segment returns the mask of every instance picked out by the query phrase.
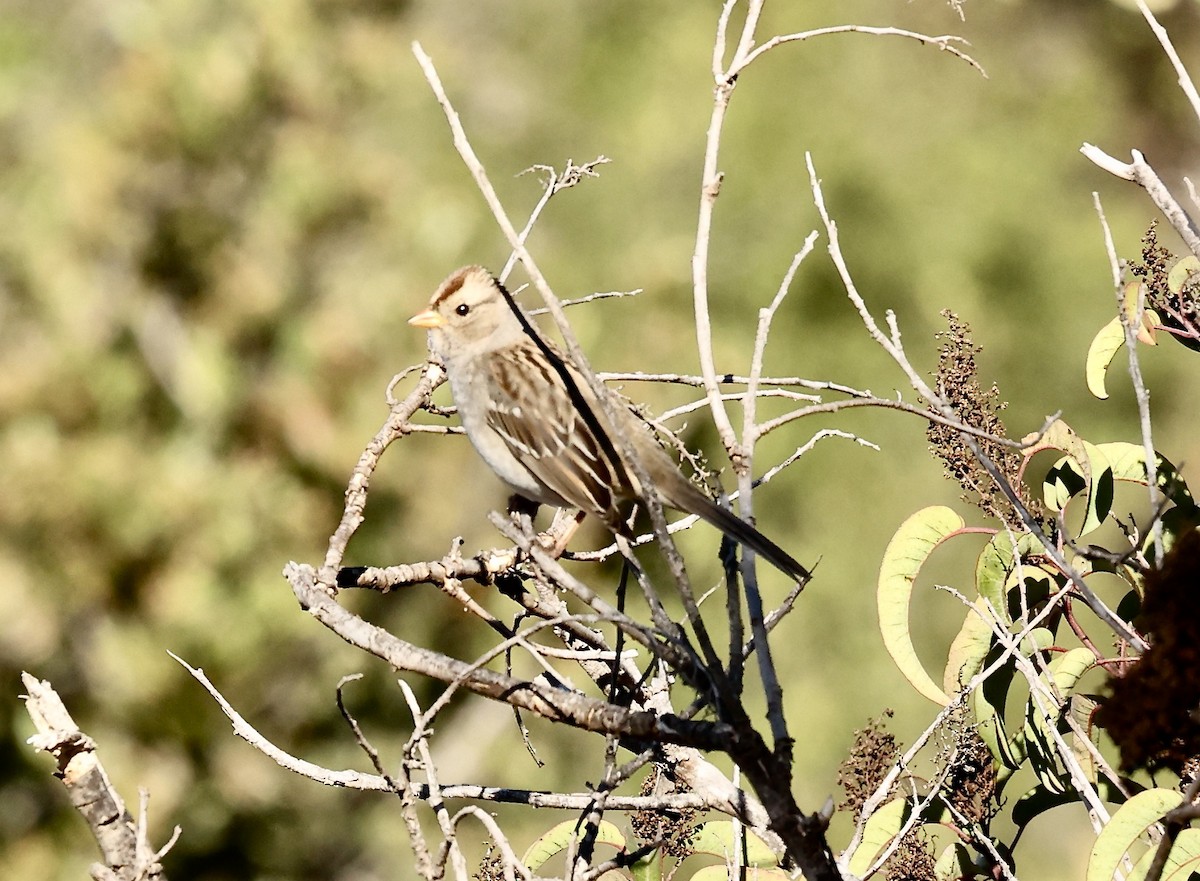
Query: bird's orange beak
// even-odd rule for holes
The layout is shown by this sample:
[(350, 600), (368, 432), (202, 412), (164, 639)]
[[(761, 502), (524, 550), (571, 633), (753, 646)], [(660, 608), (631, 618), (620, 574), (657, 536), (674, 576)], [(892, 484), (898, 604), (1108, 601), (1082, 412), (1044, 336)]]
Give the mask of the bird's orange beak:
[(443, 326), (446, 322), (445, 318), (433, 310), (426, 310), (411, 317), (408, 321), (409, 325), (428, 329), (432, 329)]

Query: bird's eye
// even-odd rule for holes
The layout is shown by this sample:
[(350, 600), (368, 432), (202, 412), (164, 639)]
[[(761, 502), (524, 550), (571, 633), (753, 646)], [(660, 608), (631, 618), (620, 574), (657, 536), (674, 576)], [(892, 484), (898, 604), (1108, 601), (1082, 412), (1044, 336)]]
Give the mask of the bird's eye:
[(455, 310), (456, 314), (460, 316), (465, 316), (469, 313), (470, 309), (469, 305), (464, 303), (457, 306)]

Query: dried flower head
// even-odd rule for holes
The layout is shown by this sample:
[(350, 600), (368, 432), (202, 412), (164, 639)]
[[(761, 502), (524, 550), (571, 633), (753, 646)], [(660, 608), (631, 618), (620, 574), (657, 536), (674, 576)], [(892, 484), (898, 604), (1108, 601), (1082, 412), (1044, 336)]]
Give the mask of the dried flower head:
[(893, 711), (887, 708), (882, 715), (854, 733), (854, 742), (848, 756), (839, 767), (837, 781), (847, 795), (839, 805), (839, 809), (857, 813), (866, 801), (879, 787), (899, 756), (899, 750), (894, 735), (886, 730), (886, 720), (893, 715)]
[(935, 869), (936, 861), (932, 848), (932, 842), (926, 833), (917, 827), (908, 832), (901, 840), (896, 850), (888, 860), (885, 867), (885, 876), (888, 881), (933, 881), (937, 877)]
[(946, 758), (949, 763), (943, 789), (953, 807), (974, 824), (985, 828), (1000, 808), (996, 800), (996, 768), (993, 756), (974, 725), (967, 724), (965, 714), (959, 714), (951, 722), (954, 738), (953, 744)]
[(1173, 256), (1157, 241), (1157, 221), (1153, 221), (1143, 239), (1142, 262), (1130, 264), (1130, 271), (1134, 276), (1142, 279), (1146, 287), (1146, 308), (1154, 310), (1167, 328), (1174, 331), (1181, 342), (1193, 349), (1200, 348), (1200, 276), (1194, 272), (1189, 278), (1173, 285), (1170, 281), (1171, 270), (1176, 265)]
[[(991, 436), (974, 438), (976, 445), (997, 467), (1030, 512), (1039, 519), (1042, 515), (1041, 505), (1030, 496), (1020, 475), (1021, 457), (1016, 450), (995, 439), (1008, 437), (1000, 414), (1008, 405), (999, 398), (999, 389), (994, 385), (985, 391), (979, 383), (975, 355), (982, 350), (974, 345), (969, 325), (949, 309), (942, 312), (950, 328), (936, 335), (942, 341), (936, 378), (939, 394), (950, 403), (960, 421)], [(931, 451), (944, 462), (946, 475), (965, 489), (963, 500), (974, 504), (987, 514), (1021, 530), (1021, 519), (958, 431), (941, 423), (931, 423), (927, 431)]]
[[(635, 812), (630, 815), (631, 829), (639, 840), (646, 843), (660, 841), (664, 852), (680, 861), (692, 853), (691, 841), (696, 832), (695, 819), (699, 813), (695, 810), (649, 809)], [(679, 791), (679, 787), (660, 768), (654, 773), (648, 774), (642, 783), (641, 795), (653, 795)]]

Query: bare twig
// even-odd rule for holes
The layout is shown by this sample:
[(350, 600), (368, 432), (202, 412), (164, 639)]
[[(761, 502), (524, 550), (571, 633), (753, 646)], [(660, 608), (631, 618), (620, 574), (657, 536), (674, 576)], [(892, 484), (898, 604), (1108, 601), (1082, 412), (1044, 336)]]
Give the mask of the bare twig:
[(417, 385), (405, 399), (393, 406), (386, 421), (363, 451), (352, 473), (347, 489), (342, 517), (330, 540), (324, 563), (318, 575), (319, 583), (331, 588), (336, 586), (338, 574), (348, 543), (362, 522), (371, 478), (385, 449), (397, 438), (404, 434), (412, 416), (433, 391), (445, 378), (444, 368), (431, 362), (423, 372)]
[[(621, 382), (632, 381), (669, 383), (703, 387), (705, 381), (703, 376), (697, 375), (673, 373), (619, 372), (601, 372), (596, 375), (606, 382)], [(856, 389), (845, 385), (828, 381), (811, 380), (800, 377), (761, 377), (758, 382), (759, 387), (776, 386), (797, 386), (819, 391), (829, 390), (855, 397), (873, 397), (869, 391)], [(749, 381), (749, 377), (731, 373), (717, 374), (716, 381), (720, 384), (746, 385)]]
[[(752, 522), (753, 453), (758, 438), (757, 403), (758, 379), (762, 373), (765, 351), (773, 318), (790, 288), (799, 266), (812, 250), (818, 234), (814, 230), (806, 238), (802, 247), (794, 256), (771, 303), (760, 311), (743, 408), (742, 456), (733, 463), (738, 476), (740, 514)], [(742, 575), (752, 635), (756, 645), (759, 671), (767, 701), (767, 713), (776, 750), (791, 750), (791, 740), (783, 710), (783, 692), (776, 673), (765, 628), (763, 605), (753, 564), (753, 552), (745, 550), (742, 556)]]
[(63, 783), (73, 805), (86, 822), (101, 851), (102, 863), (93, 865), (92, 874), (96, 877), (107, 877), (124, 881), (165, 881), (166, 876), (160, 861), (177, 841), (181, 831), (177, 825), (167, 845), (156, 851), (151, 850), (147, 840), (146, 817), (148, 794), (141, 789), (139, 818), (136, 822), (128, 811), (123, 800), (112, 784), (99, 758), (95, 742), (78, 727), (50, 683), (22, 672), (26, 709), (38, 732), (27, 741), (37, 750), (51, 753), (57, 761), (56, 775)]
[(876, 27), (849, 24), (816, 29), (804, 32), (775, 36), (752, 51), (727, 71), (727, 76), (737, 76), (751, 63), (770, 50), (785, 43), (801, 41), (834, 34), (855, 33), (879, 36), (897, 36), (915, 40), (926, 45), (932, 45), (965, 61), (986, 78), (987, 74), (981, 64), (956, 46), (961, 45), (971, 45), (966, 39), (955, 35), (942, 35), (934, 36), (892, 27)]
[[(564, 307), (569, 307), (607, 299), (616, 299), (633, 297), (643, 293), (643, 289), (639, 288), (627, 291), (617, 291), (597, 292), (574, 299), (561, 301)], [(528, 309), (527, 314), (533, 317), (548, 313), (548, 309), (544, 308)], [(603, 382), (603, 374), (597, 374), (601, 378)]]
[[(1131, 315), (1125, 304), (1125, 294), (1120, 266), (1112, 236), (1100, 199), (1099, 192), (1093, 192), (1094, 205), (1103, 231), (1105, 246), (1111, 268), (1118, 316), (1122, 326), (1128, 358), (1128, 367), (1139, 415), (1139, 423), (1142, 439), (1150, 511), (1157, 511), (1160, 506), (1160, 493), (1157, 476), (1157, 455), (1154, 448), (1150, 415), (1150, 395), (1141, 372), (1136, 329), (1141, 325), (1144, 305), (1140, 297), (1135, 313)], [(1151, 528), (1157, 560), (1161, 563), (1163, 556), (1162, 525), (1161, 518), (1155, 516)]]
[[(523, 680), (485, 669), (469, 671), (466, 663), (405, 641), (343, 608), (317, 581), (315, 571), (309, 566), (292, 563), (285, 568), (285, 573), (301, 606), (346, 642), (382, 659), (398, 669), (405, 669), (449, 683), (462, 677), (464, 686), (472, 692), (528, 710), (569, 725), (587, 730), (691, 745), (708, 749), (717, 748), (729, 734), (722, 723), (687, 722), (670, 716), (659, 717), (647, 712), (632, 712), (625, 708), (579, 694), (559, 690), (535, 681)], [(625, 625), (640, 630), (640, 625), (630, 621)], [(647, 637), (648, 648), (656, 645), (653, 639)]]
[(1097, 166), (1120, 178), (1138, 183), (1147, 193), (1183, 240), (1192, 254), (1200, 258), (1200, 232), (1191, 218), (1174, 197), (1140, 151), (1132, 150), (1132, 163), (1123, 163), (1092, 144), (1084, 143), (1079, 150)]
[[(372, 774), (351, 770), (335, 770), (322, 767), (293, 756), (273, 743), (246, 721), (210, 681), (201, 669), (192, 667), (177, 657), (177, 661), (207, 690), (233, 724), (235, 734), (287, 770), (324, 785), (363, 791), (396, 792), (400, 785), (383, 774)], [(478, 784), (442, 784), (440, 791), (443, 798), (530, 805), (534, 807), (567, 810), (580, 810), (586, 808), (593, 797), (592, 792), (567, 793), (486, 786)], [(708, 798), (695, 792), (652, 796), (612, 796), (609, 806), (615, 810), (644, 810), (659, 807), (682, 810), (715, 807)], [(426, 784), (410, 782), (406, 784), (417, 798), (427, 801), (432, 795)]]
[[(518, 238), (522, 244), (526, 241), (537, 219), (552, 197), (561, 191), (577, 185), (587, 178), (599, 177), (596, 169), (601, 165), (608, 164), (611, 160), (602, 155), (582, 165), (575, 165), (571, 159), (567, 160), (561, 173), (551, 166), (545, 165), (536, 165), (524, 170), (521, 175), (537, 171), (545, 174), (543, 193), (536, 204)], [(515, 264), (518, 254), (515, 249), (507, 260), (498, 277), (502, 282), (506, 280)]]
[(1137, 0), (1137, 5), (1174, 68), (1177, 75), (1179, 85), (1184, 92), (1196, 116), (1200, 121), (1200, 96), (1192, 79), (1182, 62), (1169, 37), (1166, 30), (1161, 26), (1144, 0)]

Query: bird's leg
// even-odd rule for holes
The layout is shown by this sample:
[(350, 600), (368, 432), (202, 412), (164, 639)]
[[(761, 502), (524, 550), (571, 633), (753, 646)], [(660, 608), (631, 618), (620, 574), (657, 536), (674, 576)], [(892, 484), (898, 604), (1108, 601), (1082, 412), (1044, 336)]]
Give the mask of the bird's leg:
[(540, 504), (519, 494), (514, 493), (507, 499), (507, 510), (510, 518), (520, 531), (530, 533), (534, 532), (533, 522)]
[[(570, 509), (556, 509), (555, 516), (548, 531), (536, 534), (536, 541), (557, 560), (562, 554), (585, 515), (581, 512), (570, 514)], [(540, 504), (515, 493), (508, 500), (508, 511), (511, 517), (520, 528), (534, 531), (533, 522)]]
[(528, 516), (531, 522), (535, 517), (540, 506), (538, 502), (529, 499), (519, 494), (515, 493), (510, 495), (507, 501), (507, 511), (514, 521), (519, 524), (522, 516)]
[(548, 549), (556, 559), (561, 557), (586, 515), (581, 509), (557, 509), (549, 530), (545, 535), (553, 542)]

